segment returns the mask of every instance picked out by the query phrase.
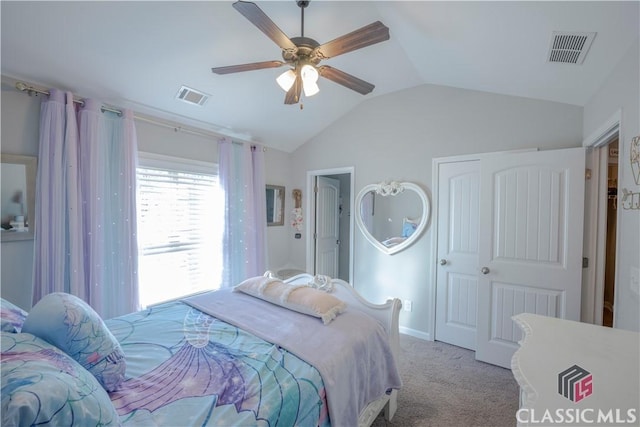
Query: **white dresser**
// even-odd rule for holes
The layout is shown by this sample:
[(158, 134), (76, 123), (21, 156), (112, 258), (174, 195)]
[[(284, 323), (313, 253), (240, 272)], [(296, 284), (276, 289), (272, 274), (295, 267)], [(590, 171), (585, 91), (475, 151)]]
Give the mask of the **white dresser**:
[(640, 333), (627, 331), (532, 314), (523, 313), (512, 317), (523, 331), (524, 337), (512, 359), (512, 372), (520, 387), (520, 408), (517, 414), (517, 423), (522, 426), (549, 425), (640, 425)]

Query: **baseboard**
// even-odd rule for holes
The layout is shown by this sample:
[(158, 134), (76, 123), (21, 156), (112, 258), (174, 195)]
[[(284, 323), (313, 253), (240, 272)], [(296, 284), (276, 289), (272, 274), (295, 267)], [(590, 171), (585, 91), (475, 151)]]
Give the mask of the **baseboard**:
[(399, 332), (420, 339), (428, 341), (433, 341), (429, 333), (427, 333), (417, 330), (401, 326), (399, 326)]

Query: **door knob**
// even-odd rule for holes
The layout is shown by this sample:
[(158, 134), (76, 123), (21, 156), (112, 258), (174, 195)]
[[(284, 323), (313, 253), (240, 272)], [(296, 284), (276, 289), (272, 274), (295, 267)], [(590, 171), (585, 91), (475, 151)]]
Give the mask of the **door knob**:
[(445, 259), (440, 259), (439, 264), (443, 266), (447, 264), (447, 260)]
[(487, 274), (491, 271), (490, 270), (487, 266), (481, 268), (481, 273), (486, 275)]

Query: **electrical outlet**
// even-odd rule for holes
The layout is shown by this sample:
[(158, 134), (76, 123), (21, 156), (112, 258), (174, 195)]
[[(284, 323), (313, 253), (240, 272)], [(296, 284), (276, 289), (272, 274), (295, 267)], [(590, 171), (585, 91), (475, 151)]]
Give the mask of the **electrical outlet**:
[(410, 300), (405, 300), (403, 305), (404, 311), (412, 312), (412, 301)]

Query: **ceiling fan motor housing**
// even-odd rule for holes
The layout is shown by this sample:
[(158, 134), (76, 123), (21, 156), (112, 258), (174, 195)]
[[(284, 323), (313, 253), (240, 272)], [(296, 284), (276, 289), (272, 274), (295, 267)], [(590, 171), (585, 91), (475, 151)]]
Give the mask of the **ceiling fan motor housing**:
[(307, 60), (315, 65), (319, 63), (321, 58), (314, 55), (311, 55), (314, 49), (320, 45), (316, 40), (306, 37), (294, 37), (290, 40), (298, 47), (295, 51), (286, 49), (283, 49), (282, 55), (284, 60), (290, 64), (299, 60)]

